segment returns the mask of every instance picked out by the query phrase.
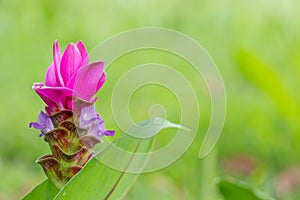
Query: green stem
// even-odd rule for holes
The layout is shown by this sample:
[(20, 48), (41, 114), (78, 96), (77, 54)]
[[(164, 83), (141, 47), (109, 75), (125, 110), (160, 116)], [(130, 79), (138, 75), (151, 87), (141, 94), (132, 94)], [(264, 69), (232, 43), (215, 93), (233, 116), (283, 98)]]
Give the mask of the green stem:
[(209, 200), (216, 200), (221, 199), (216, 185), (215, 180), (216, 179), (218, 174), (217, 173), (217, 147), (215, 147), (209, 155), (203, 159), (200, 160), (201, 163), (200, 168), (201, 172), (200, 189), (200, 198), (198, 199)]

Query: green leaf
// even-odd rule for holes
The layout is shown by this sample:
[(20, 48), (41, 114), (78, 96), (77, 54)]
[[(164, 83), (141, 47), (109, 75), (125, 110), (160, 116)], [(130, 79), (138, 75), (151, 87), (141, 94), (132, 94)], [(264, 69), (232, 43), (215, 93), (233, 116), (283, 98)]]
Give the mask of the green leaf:
[(251, 186), (246, 183), (243, 182), (231, 177), (227, 177), (219, 180), (218, 183), (219, 188), (220, 192), (223, 196), (224, 200), (240, 200), (238, 199), (247, 200), (274, 200), (273, 198), (265, 194)]
[(154, 135), (164, 128), (181, 128), (179, 125), (171, 123), (160, 118), (153, 120), (147, 120), (140, 122), (130, 130), (130, 135), (124, 135), (113, 142), (109, 144), (109, 140), (105, 140), (104, 145), (100, 148), (100, 152), (74, 177), (69, 182), (59, 193), (55, 199), (58, 200), (69, 199), (76, 200), (87, 199), (85, 200), (94, 199), (120, 199), (125, 195), (140, 173), (141, 173), (151, 154), (146, 154), (153, 149), (154, 139), (155, 137), (140, 139), (132, 136), (138, 136), (143, 127), (145, 127), (150, 135)]
[(254, 55), (250, 52), (245, 50), (241, 50), (237, 55), (237, 59), (240, 70), (246, 78), (256, 85), (263, 91), (270, 96), (275, 103), (279, 111), (288, 119), (292, 120), (292, 123), (296, 119), (298, 119), (299, 113), (299, 109), (298, 105), (296, 101), (291, 94), (291, 92), (284, 83), (282, 79), (278, 73), (274, 70), (272, 66), (266, 63), (258, 57)]
[(30, 192), (25, 196), (21, 199), (24, 200), (39, 200), (41, 199), (46, 200), (50, 200), (54, 199), (54, 198), (57, 194), (59, 190), (47, 179), (38, 185)]

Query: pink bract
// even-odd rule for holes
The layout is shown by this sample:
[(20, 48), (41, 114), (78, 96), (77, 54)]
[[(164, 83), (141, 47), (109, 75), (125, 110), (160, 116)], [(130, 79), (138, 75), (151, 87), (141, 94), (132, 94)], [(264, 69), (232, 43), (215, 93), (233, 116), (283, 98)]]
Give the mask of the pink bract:
[(76, 44), (72, 43), (69, 44), (63, 54), (61, 54), (59, 45), (57, 41), (55, 41), (53, 47), (53, 61), (50, 65), (46, 73), (45, 79), (45, 83), (34, 83), (33, 88), (47, 105), (46, 110), (49, 115), (63, 109), (68, 109), (72, 110), (73, 104), (73, 97), (75, 97), (90, 102), (94, 102), (93, 96), (94, 96), (104, 83), (106, 79), (106, 75), (104, 72), (104, 62), (89, 63), (89, 58), (88, 53), (83, 43), (79, 40)]

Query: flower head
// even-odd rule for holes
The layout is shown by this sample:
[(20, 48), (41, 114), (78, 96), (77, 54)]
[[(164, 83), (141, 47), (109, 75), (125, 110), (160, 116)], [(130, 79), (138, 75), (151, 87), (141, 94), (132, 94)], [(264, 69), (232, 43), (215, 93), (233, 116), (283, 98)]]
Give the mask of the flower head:
[(28, 125), (41, 131), (40, 136), (44, 136), (44, 140), (48, 143), (52, 153), (41, 157), (37, 161), (42, 167), (48, 177), (57, 188), (62, 188), (64, 184), (83, 168), (84, 165), (94, 156), (93, 147), (101, 141), (103, 136), (114, 136), (114, 131), (105, 129), (104, 122), (95, 109), (94, 104), (97, 98), (93, 98), (95, 94), (105, 82), (106, 76), (104, 72), (104, 62), (89, 63), (89, 57), (85, 47), (81, 41), (69, 44), (62, 55), (57, 41), (55, 41), (53, 47), (53, 61), (46, 72), (45, 83), (35, 83), (33, 88), (47, 105), (45, 109), (47, 113), (41, 112), (37, 122), (32, 122)]
[(50, 65), (46, 73), (45, 79), (45, 83), (35, 83), (33, 87), (47, 105), (46, 111), (47, 109), (48, 114), (52, 114), (62, 109), (72, 109), (73, 105), (73, 96), (89, 102), (94, 102), (93, 95), (99, 90), (106, 80), (106, 76), (104, 72), (104, 62), (89, 63), (89, 58), (88, 53), (83, 43), (79, 40), (76, 44), (70, 43), (62, 55), (57, 41), (55, 41), (53, 47), (53, 61)]

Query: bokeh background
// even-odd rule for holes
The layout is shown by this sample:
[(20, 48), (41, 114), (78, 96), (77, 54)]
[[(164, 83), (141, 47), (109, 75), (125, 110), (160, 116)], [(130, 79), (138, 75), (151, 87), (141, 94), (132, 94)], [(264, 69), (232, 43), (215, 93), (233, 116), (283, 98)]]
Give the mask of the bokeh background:
[[(185, 33), (201, 44), (209, 53), (219, 68), (225, 83), (227, 95), (227, 116), (222, 135), (214, 151), (207, 159), (202, 160), (198, 159), (198, 152), (210, 119), (210, 107), (209, 98), (204, 83), (200, 81), (190, 65), (178, 57), (164, 52), (145, 50), (127, 55), (116, 61), (107, 72), (108, 81), (98, 94), (99, 98), (97, 108), (105, 120), (108, 128), (118, 130), (111, 114), (110, 99), (113, 86), (121, 75), (136, 65), (151, 62), (163, 63), (173, 67), (189, 79), (197, 95), (201, 109), (201, 116), (199, 133), (190, 148), (177, 162), (162, 170), (142, 175), (129, 192), (126, 199), (212, 199), (219, 194), (212, 184), (216, 177), (227, 175), (237, 177), (264, 192), (278, 199), (299, 199), (300, 167), (299, 153), (300, 149), (299, 96), (300, 60), (300, 2), (296, 0), (271, 0), (249, 1), (218, 0), (158, 1), (134, 0), (98, 1), (87, 0), (71, 1), (0, 0), (0, 64), (1, 68), (0, 79), (1, 96), (0, 101), (0, 199), (18, 199), (45, 178), (43, 171), (34, 161), (39, 157), (49, 152), (47, 145), (38, 135), (38, 131), (28, 128), (28, 122), (36, 120), (38, 113), (45, 106), (31, 88), (33, 82), (43, 82), (45, 70), (52, 61), (52, 43), (57, 38), (63, 49), (70, 42), (82, 40), (90, 51), (98, 44), (114, 34), (134, 28), (149, 26), (169, 28)], [(148, 118), (148, 110), (155, 102), (164, 105), (169, 119), (176, 122), (180, 120), (180, 108), (176, 98), (167, 89), (149, 85), (135, 92), (130, 101), (130, 110), (133, 119), (137, 121)], [(171, 129), (159, 135), (157, 147), (167, 144), (176, 132)]]

